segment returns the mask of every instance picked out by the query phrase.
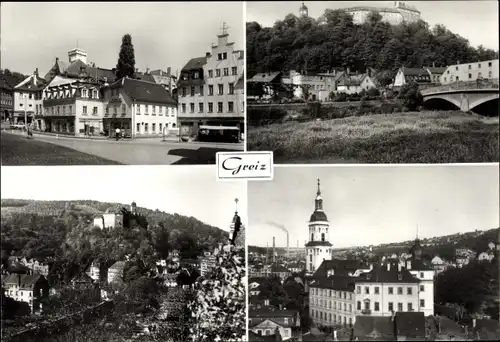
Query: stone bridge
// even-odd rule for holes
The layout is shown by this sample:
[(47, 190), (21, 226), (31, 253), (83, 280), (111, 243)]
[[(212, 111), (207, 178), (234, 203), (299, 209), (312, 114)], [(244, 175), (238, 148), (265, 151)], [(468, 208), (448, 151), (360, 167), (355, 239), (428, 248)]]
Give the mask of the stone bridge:
[(421, 89), (424, 103), (428, 103), (432, 100), (442, 100), (452, 104), (464, 112), (470, 111), (482, 104), (499, 99), (499, 92), (498, 79), (492, 80), (483, 80), (471, 82), (460, 82), (452, 84)]

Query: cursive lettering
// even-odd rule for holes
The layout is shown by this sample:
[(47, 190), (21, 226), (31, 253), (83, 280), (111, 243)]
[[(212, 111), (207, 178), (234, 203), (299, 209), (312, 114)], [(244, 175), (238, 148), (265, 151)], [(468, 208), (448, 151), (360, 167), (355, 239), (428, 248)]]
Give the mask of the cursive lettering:
[(258, 161), (254, 164), (241, 164), (242, 157), (230, 157), (223, 161), (222, 166), (223, 169), (230, 171), (232, 175), (236, 175), (241, 171), (250, 171), (259, 170), (263, 171), (267, 170), (266, 164), (262, 164)]

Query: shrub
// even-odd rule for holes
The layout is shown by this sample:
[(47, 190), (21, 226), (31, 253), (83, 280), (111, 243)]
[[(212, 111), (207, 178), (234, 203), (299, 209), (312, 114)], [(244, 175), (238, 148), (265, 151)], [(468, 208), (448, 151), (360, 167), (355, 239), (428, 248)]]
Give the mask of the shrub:
[(378, 88), (370, 88), (366, 93), (367, 95), (372, 97), (376, 97), (380, 96), (380, 90), (379, 92)]
[(402, 101), (403, 105), (409, 110), (417, 110), (419, 106), (423, 103), (423, 98), (421, 94), (417, 83), (413, 82), (402, 85), (401, 90), (400, 89), (399, 97)]

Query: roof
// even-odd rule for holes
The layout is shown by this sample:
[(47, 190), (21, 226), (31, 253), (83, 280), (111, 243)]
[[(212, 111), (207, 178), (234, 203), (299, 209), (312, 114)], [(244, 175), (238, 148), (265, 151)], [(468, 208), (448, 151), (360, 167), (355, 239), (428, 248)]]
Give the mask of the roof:
[(294, 310), (275, 310), (263, 309), (260, 309), (256, 310), (249, 310), (248, 318), (253, 318), (267, 318), (265, 319), (276, 317), (295, 317), (298, 313), (298, 311)]
[(354, 327), (354, 336), (362, 340), (396, 340), (394, 330), (394, 325), (390, 317), (364, 316), (356, 316)]
[(277, 77), (281, 75), (281, 72), (277, 71), (278, 72), (259, 73), (255, 74), (251, 79), (247, 80), (247, 82), (262, 83), (270, 83), (276, 80)]
[(334, 275), (340, 275), (347, 276), (352, 273), (359, 269), (365, 269), (369, 267), (358, 260), (353, 259), (347, 260), (335, 259), (330, 260), (324, 260), (314, 274), (314, 278), (319, 277), (328, 277), (328, 270), (334, 270)]
[(0, 77), (0, 87), (1, 89), (5, 89), (12, 90), (12, 89), (15, 85), (15, 81), (13, 77), (3, 74), (1, 74)]
[(274, 273), (291, 273), (290, 270), (283, 266), (278, 264), (273, 264), (271, 267), (271, 272)]
[(405, 76), (429, 76), (429, 74), (426, 69), (420, 68), (411, 68), (403, 67), (399, 70), (401, 70)]
[(170, 94), (162, 85), (154, 83), (124, 77), (109, 86), (112, 88), (120, 88), (129, 96), (133, 99), (139, 101), (143, 102), (147, 102), (176, 105), (177, 104)]
[(152, 74), (146, 74), (142, 73), (138, 74), (136, 72), (136, 77), (141, 80), (147, 82), (156, 83), (156, 82)]
[(319, 210), (315, 210), (311, 216), (309, 222), (326, 221), (328, 221), (327, 216), (324, 212), (325, 211)]
[(85, 273), (83, 273), (78, 276), (72, 279), (72, 282), (75, 283), (93, 283), (93, 279), (87, 274)]
[(41, 275), (37, 274), (33, 275), (23, 274), (10, 274), (3, 280), (3, 284), (20, 284), (20, 288), (23, 289), (30, 289), (34, 286), (37, 281), (45, 278)]
[(425, 325), (425, 316), (423, 312), (396, 312), (395, 321), (396, 335), (414, 338), (426, 338)]
[(412, 275), (406, 268), (402, 267), (400, 272), (396, 264), (391, 264), (391, 265), (388, 271), (386, 265), (375, 267), (372, 271), (359, 275), (357, 282), (366, 283), (378, 283), (382, 282), (387, 283), (419, 283), (419, 280)]
[(366, 77), (368, 77), (368, 75), (366, 74), (362, 74), (360, 75), (353, 75), (342, 78), (339, 82), (339, 85), (352, 86), (360, 86)]
[(207, 62), (207, 57), (196, 57), (198, 58), (193, 58), (190, 60), (188, 62), (182, 69), (181, 71), (187, 71), (201, 69)]
[(119, 271), (123, 270), (125, 266), (126, 262), (124, 261), (118, 261), (114, 263), (109, 269), (111, 269)]
[(411, 262), (411, 269), (409, 270), (426, 271), (431, 271), (435, 269), (420, 259), (411, 258), (410, 260)]
[(244, 79), (244, 74), (243, 72), (237, 81), (235, 85), (235, 89), (244, 89), (244, 83), (245, 77)]
[(355, 278), (347, 276), (342, 276), (334, 275), (329, 277), (319, 277), (314, 279), (310, 284), (310, 288), (323, 288), (335, 290), (340, 291), (354, 291), (355, 285)]
[(37, 90), (41, 89), (45, 85), (46, 81), (42, 78), (35, 74), (33, 74), (24, 79), (23, 81), (16, 85), (14, 87), (15, 90)]
[(304, 246), (308, 247), (321, 246), (325, 246), (329, 247), (333, 246), (330, 242), (326, 241), (310, 241)]
[(396, 13), (400, 13), (397, 9), (393, 8), (385, 7), (380, 7), (362, 6), (358, 6), (356, 7), (352, 7), (343, 9), (347, 12), (365, 11), (372, 12), (385, 12)]
[(426, 67), (426, 68), (430, 73), (435, 74), (442, 74), (446, 71), (447, 67)]

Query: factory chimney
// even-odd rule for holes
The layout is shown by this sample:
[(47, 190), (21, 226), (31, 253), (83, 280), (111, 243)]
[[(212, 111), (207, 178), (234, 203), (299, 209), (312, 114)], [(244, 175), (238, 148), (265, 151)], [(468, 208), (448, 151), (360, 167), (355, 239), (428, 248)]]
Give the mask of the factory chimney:
[(268, 256), (269, 252), (268, 254), (269, 246), (267, 242), (266, 244), (266, 265), (268, 262)]
[(288, 260), (290, 256), (289, 253), (289, 234), (287, 231), (287, 258)]
[(273, 264), (274, 264), (276, 260), (275, 259), (275, 238), (273, 235), (273, 239), (272, 252), (273, 253), (272, 256)]

